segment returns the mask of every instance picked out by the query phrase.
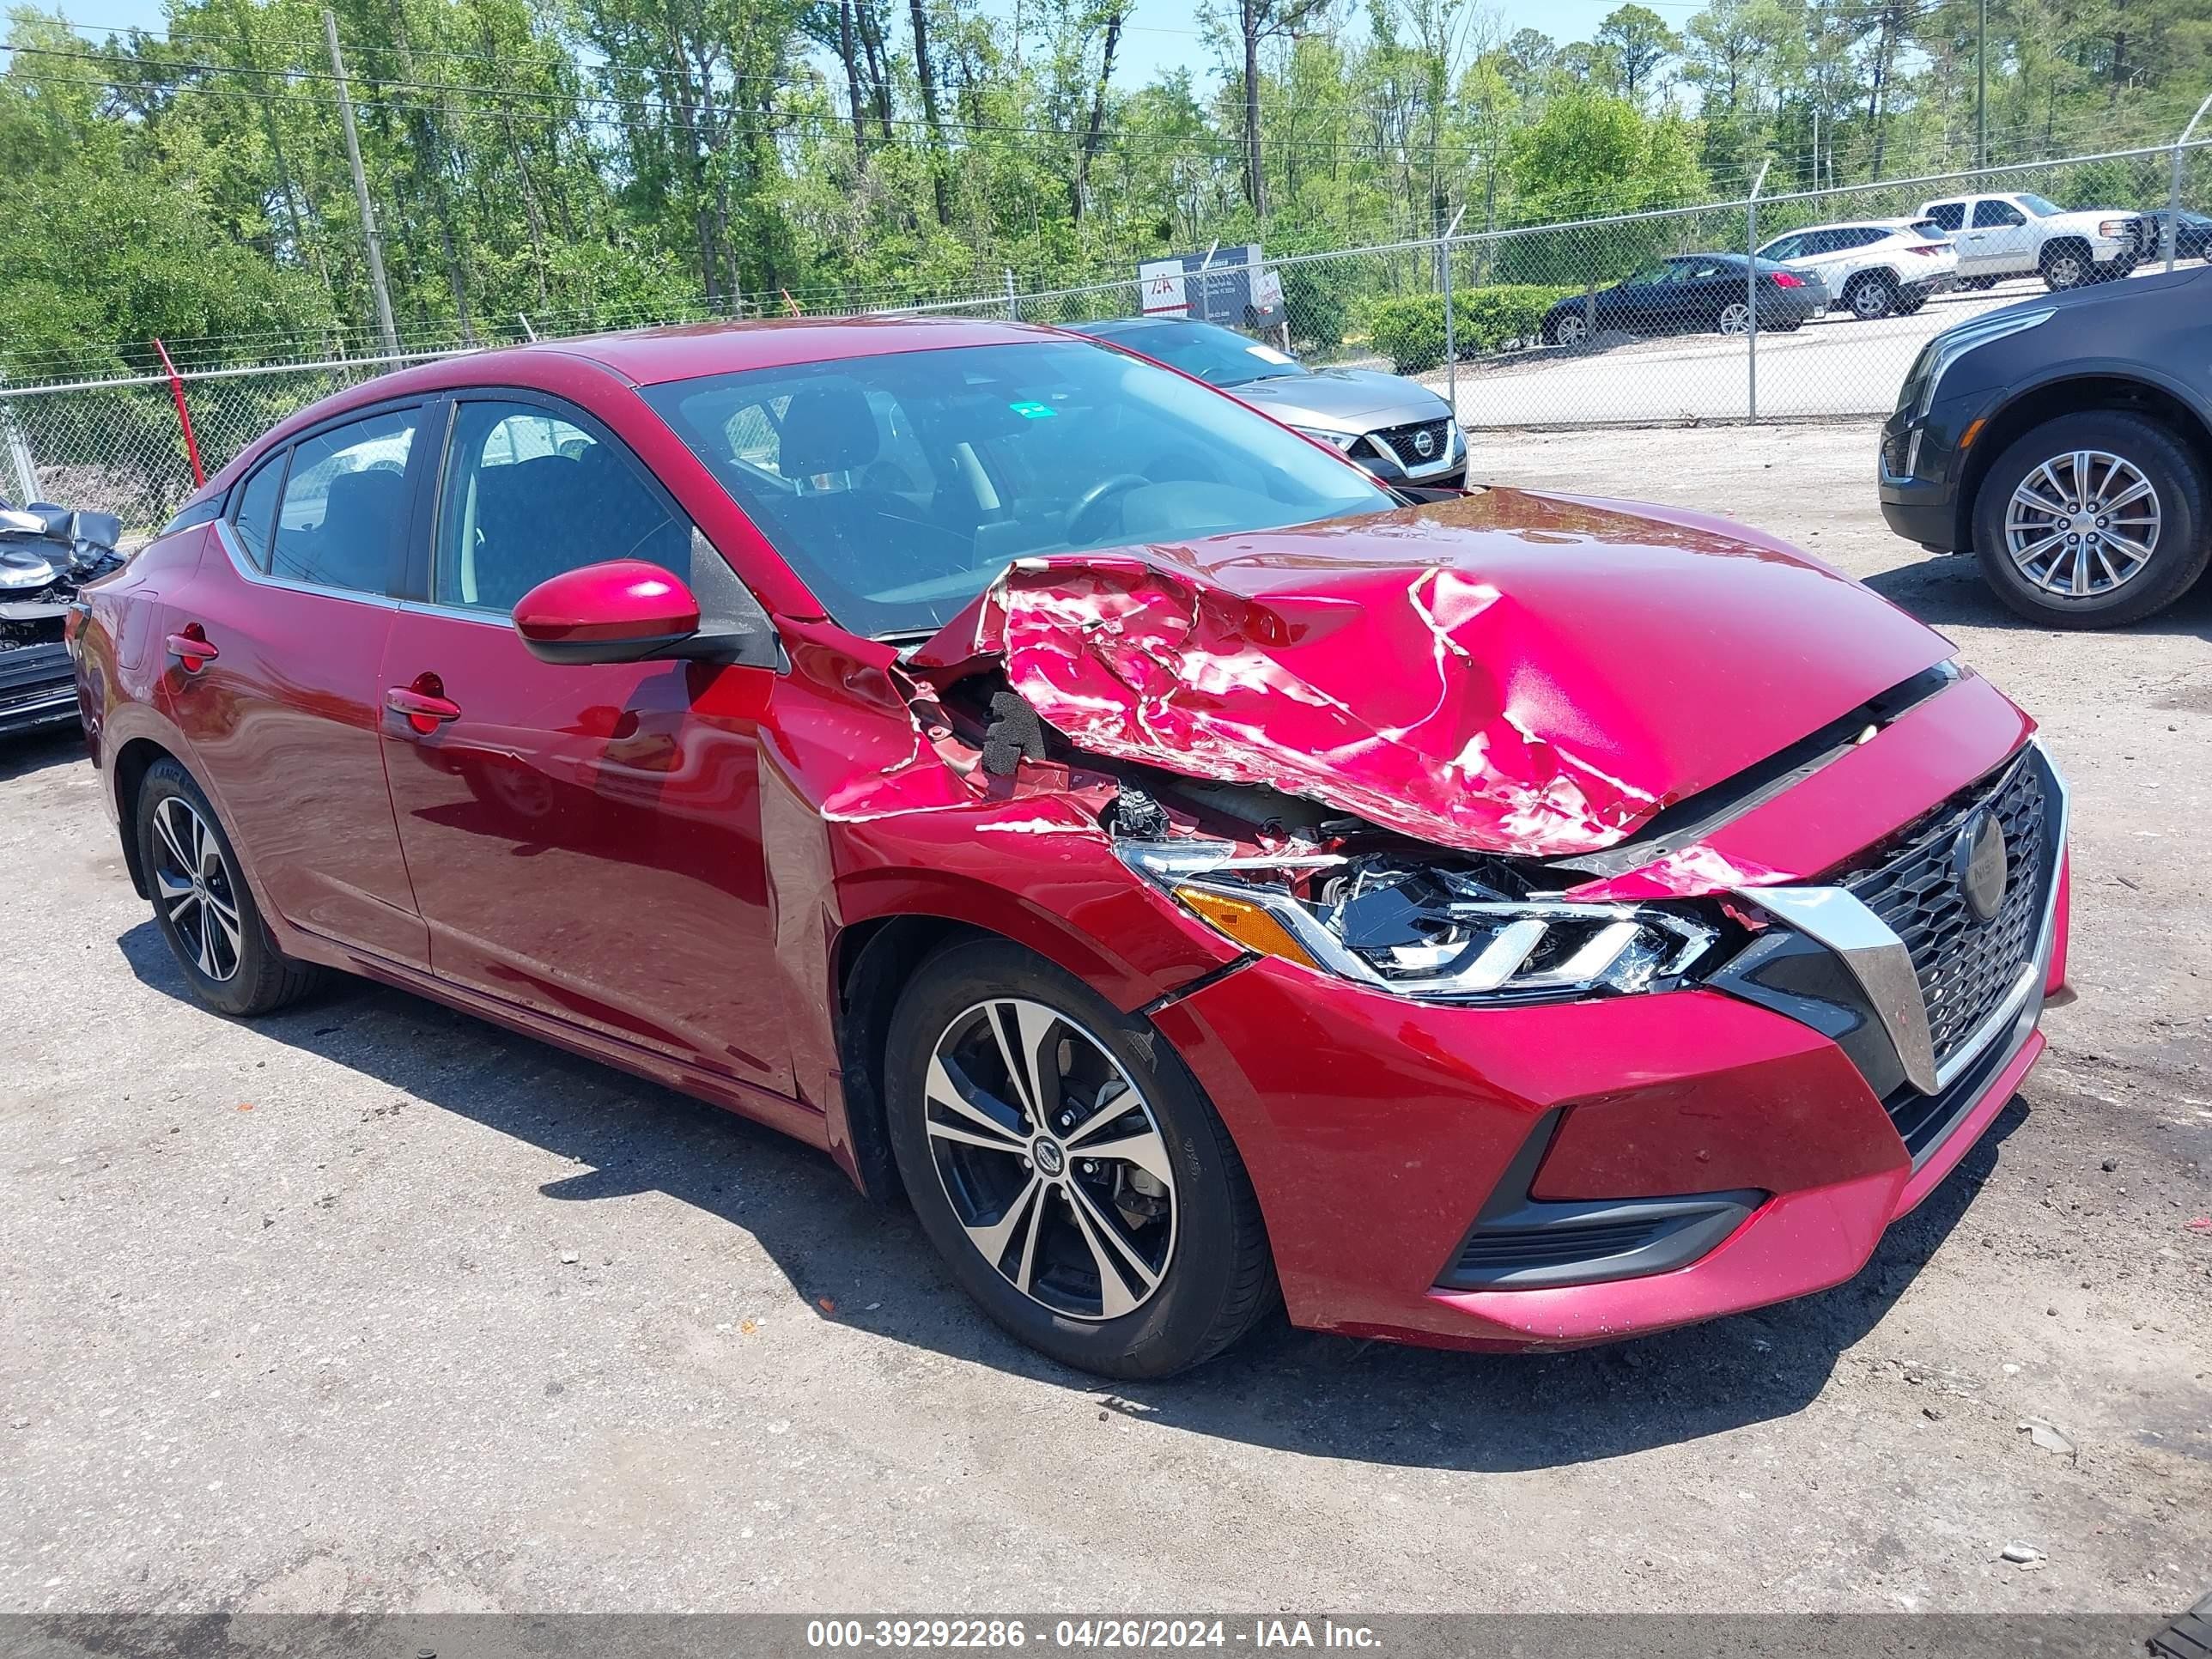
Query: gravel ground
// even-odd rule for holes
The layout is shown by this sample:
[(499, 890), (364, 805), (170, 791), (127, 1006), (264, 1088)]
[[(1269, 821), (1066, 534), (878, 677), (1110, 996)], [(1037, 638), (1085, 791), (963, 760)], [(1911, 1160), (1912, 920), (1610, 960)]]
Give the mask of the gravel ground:
[[(2211, 589), (2166, 618), (2118, 635), (2060, 636), (2018, 626), (1958, 560), (1933, 560), (1886, 534), (1873, 507), (1873, 430), (1863, 425), (1482, 437), (1478, 475), (1714, 507), (1798, 540), (1935, 623), (2040, 718), (2075, 787), (2074, 1003), (2050, 1015), (2051, 1053), (1982, 1146), (1850, 1284), (1810, 1300), (1619, 1347), (1536, 1359), (1457, 1357), (1273, 1330), (1190, 1378), (1108, 1390), (1025, 1354), (969, 1312), (909, 1224), (866, 1208), (823, 1158), (732, 1118), (399, 994), (356, 986), (256, 1026), (191, 1008), (97, 811), (93, 775), (68, 741), (0, 750), (0, 1611), (778, 1609), (2052, 1609), (2172, 1613), (2212, 1582), (2212, 1235), (2187, 1224), (2212, 1208), (2212, 945)], [(2024, 1567), (1998, 1559), (2014, 1543), (2048, 1556)]]

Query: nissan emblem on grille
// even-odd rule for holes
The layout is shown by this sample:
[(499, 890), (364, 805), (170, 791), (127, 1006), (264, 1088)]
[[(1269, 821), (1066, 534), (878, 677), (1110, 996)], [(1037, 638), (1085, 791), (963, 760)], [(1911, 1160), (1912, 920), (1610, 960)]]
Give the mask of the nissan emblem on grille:
[(1911, 958), (1926, 1006), (1936, 1061), (1948, 1060), (2005, 994), (2033, 954), (2054, 866), (2045, 857), (2046, 805), (2042, 772), (2024, 758), (1967, 798), (1940, 809), (1842, 882), (1899, 936)]
[(1968, 911), (1977, 922), (1986, 924), (1996, 916), (2002, 904), (2008, 881), (2008, 860), (2002, 828), (1994, 814), (1985, 810), (1975, 813), (1960, 830), (1954, 846), (1953, 863)]
[(1425, 428), (1416, 433), (1413, 439), (1413, 446), (1417, 453), (1424, 459), (1429, 458), (1433, 453), (1436, 445), (1430, 433)]

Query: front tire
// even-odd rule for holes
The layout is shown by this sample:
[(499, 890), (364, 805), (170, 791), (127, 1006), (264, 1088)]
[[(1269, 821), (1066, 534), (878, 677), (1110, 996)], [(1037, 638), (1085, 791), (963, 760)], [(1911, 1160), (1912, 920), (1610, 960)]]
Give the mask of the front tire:
[(181, 763), (165, 758), (149, 768), (138, 791), (135, 826), (141, 864), (151, 893), (156, 924), (173, 952), (194, 999), (214, 1012), (238, 1018), (272, 1012), (302, 996), (318, 982), (318, 970), (283, 954), (263, 921), (237, 855), (203, 791)]
[(2207, 538), (2206, 482), (2197, 463), (2166, 428), (2133, 415), (2096, 410), (2056, 418), (2025, 434), (2004, 451), (1981, 483), (1975, 507), (1975, 546), (1986, 580), (2010, 609), (2047, 626), (2090, 629), (2124, 625), (2153, 615), (2177, 600), (2204, 572), (2212, 547)]
[(1117, 1378), (1160, 1377), (1204, 1362), (1238, 1340), (1276, 1299), (1272, 1260), (1256, 1200), (1233, 1141), (1178, 1057), (1142, 1017), (1122, 1014), (1072, 975), (1011, 942), (992, 939), (954, 943), (925, 961), (903, 992), (888, 1031), (885, 1094), (892, 1150), (920, 1223), (963, 1288), (1011, 1335), (1066, 1365)]
[(2087, 250), (2075, 244), (2059, 244), (2045, 250), (2039, 263), (2040, 273), (2051, 292), (2064, 292), (2084, 286), (2094, 278), (2095, 267)]

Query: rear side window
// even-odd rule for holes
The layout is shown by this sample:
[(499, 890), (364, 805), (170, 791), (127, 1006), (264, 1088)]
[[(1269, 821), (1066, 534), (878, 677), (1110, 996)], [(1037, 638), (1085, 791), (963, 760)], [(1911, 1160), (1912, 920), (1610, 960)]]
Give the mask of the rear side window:
[(406, 468), (419, 411), (410, 410), (372, 417), (325, 431), (296, 445), (278, 516), (269, 574), (277, 577), (349, 592), (385, 593), (410, 513)]
[(269, 568), (270, 544), (279, 492), (283, 483), (288, 452), (280, 450), (252, 475), (240, 491), (231, 520), (235, 538), (252, 566), (264, 571)]
[(1963, 228), (1965, 221), (1965, 204), (1958, 202), (1935, 204), (1928, 209), (1927, 218), (1945, 231), (1955, 231)]

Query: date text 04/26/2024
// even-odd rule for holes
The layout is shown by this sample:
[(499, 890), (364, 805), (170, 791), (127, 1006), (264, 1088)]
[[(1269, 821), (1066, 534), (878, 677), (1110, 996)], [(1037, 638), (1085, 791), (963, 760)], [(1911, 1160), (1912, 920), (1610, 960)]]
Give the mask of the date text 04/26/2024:
[(954, 1649), (991, 1651), (1035, 1646), (1072, 1650), (1215, 1649), (1229, 1648), (1375, 1650), (1382, 1646), (1378, 1634), (1367, 1626), (1338, 1623), (1332, 1619), (1258, 1618), (1247, 1620), (1125, 1617), (1057, 1619), (1048, 1626), (1018, 1619), (834, 1619), (809, 1620), (805, 1634), (809, 1648), (828, 1650)]

